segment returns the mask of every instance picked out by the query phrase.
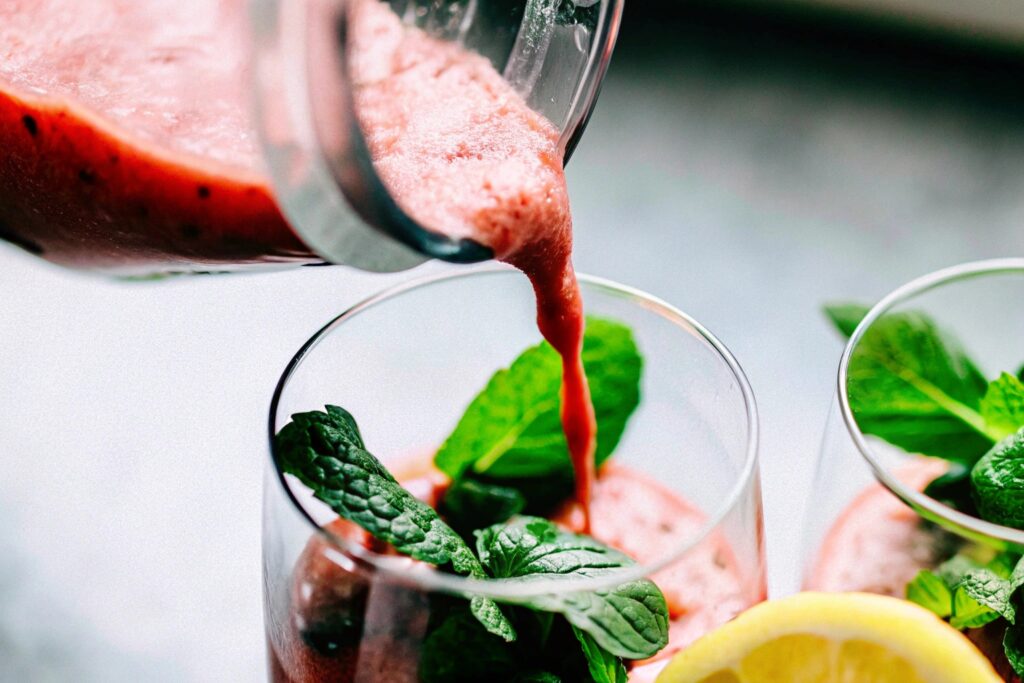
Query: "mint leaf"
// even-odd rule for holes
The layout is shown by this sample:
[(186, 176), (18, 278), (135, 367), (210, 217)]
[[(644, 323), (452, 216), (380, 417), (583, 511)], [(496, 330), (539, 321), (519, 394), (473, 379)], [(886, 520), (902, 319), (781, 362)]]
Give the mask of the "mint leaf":
[[(556, 352), (545, 342), (526, 350), (507, 368), (496, 373), (481, 393), (474, 398), (456, 427), (435, 456), (435, 465), (455, 480), (468, 471), (492, 477), (549, 477), (572, 472), (560, 416), (561, 362)], [(596, 460), (599, 465), (610, 455), (623, 434), (627, 421), (638, 404), (642, 361), (630, 330), (620, 323), (588, 317), (582, 357), (588, 378), (598, 426)]]
[(478, 528), (503, 522), (522, 511), (525, 505), (525, 500), (521, 492), (514, 488), (475, 481), (471, 479), (456, 479), (445, 493), (439, 510), (448, 523), (465, 538), (472, 538), (472, 532)]
[(577, 577), (588, 577), (604, 575), (609, 571), (634, 564), (628, 556), (604, 545), (590, 537), (560, 530), (554, 523), (542, 518), (523, 516), (503, 525), (495, 525), (477, 532), (477, 551), (481, 561), (495, 578), (517, 578), (526, 576), (556, 574)]
[(971, 484), (971, 469), (961, 463), (951, 462), (948, 471), (931, 481), (924, 489), (924, 494), (966, 514), (976, 515)]
[(628, 674), (621, 659), (613, 655), (599, 645), (592, 636), (578, 628), (573, 627), (573, 631), (580, 643), (587, 661), (589, 671), (594, 683), (628, 683)]
[(1014, 433), (1024, 425), (1024, 382), (1014, 376), (1004, 372), (999, 378), (990, 383), (987, 391), (981, 403), (981, 413), (990, 432), (999, 435), (997, 440), (1004, 438)]
[(953, 594), (942, 578), (929, 570), (921, 570), (907, 586), (906, 593), (907, 599), (931, 611), (941, 618), (946, 618), (952, 615)]
[(847, 338), (852, 336), (856, 328), (870, 310), (869, 307), (853, 303), (848, 303), (838, 304), (834, 304), (826, 305), (824, 309), (827, 316), (839, 331), (842, 334)]
[[(971, 464), (987, 450), (999, 434), (989, 429), (980, 413), (980, 402), (988, 386), (984, 377), (955, 341), (944, 334), (928, 316), (917, 312), (903, 312), (884, 315), (866, 331), (850, 359), (846, 391), (859, 428), (865, 433), (875, 435), (905, 450)], [(848, 332), (854, 315), (840, 306), (825, 309), (841, 331)]]
[(977, 462), (972, 471), (971, 476), (976, 506), (982, 518), (994, 523), (1015, 528), (1024, 528), (1024, 427), (1021, 430), (998, 443)]
[[(591, 538), (563, 531), (544, 518), (519, 517), (504, 525), (496, 525), (477, 532), (477, 548), (481, 561), (495, 578), (518, 578), (525, 581), (540, 579), (553, 580), (601, 576), (631, 565), (633, 560)], [(655, 584), (647, 580), (636, 580), (603, 590), (543, 596), (531, 599), (526, 604), (533, 608), (561, 613), (575, 627), (592, 636), (598, 645), (614, 655), (631, 659), (643, 659), (654, 655), (668, 643), (668, 612), (664, 597)]]
[(950, 623), (954, 628), (962, 629), (971, 628), (979, 628), (999, 618), (999, 613), (978, 601), (961, 588), (954, 590), (953, 611)]
[[(486, 576), (480, 563), (460, 536), (441, 520), (437, 512), (404, 489), (375, 457), (366, 450), (355, 419), (343, 408), (328, 405), (325, 410), (294, 414), (291, 422), (281, 429), (275, 440), (275, 455), (282, 471), (293, 475), (340, 516), (358, 525), (378, 539), (392, 545), (396, 550), (415, 559), (441, 566), (450, 565), (457, 574), (482, 578)], [(510, 641), (515, 639), (514, 629), (494, 602), (477, 596), (470, 601), (473, 612), (490, 632)]]
[(457, 609), (449, 613), (439, 625), (426, 636), (421, 649), (418, 672), (421, 683), (474, 683), (493, 679), (496, 673), (514, 670), (519, 666), (515, 650), (492, 636), (464, 609)]
[(1015, 623), (1016, 615), (1016, 609), (1012, 599), (1016, 587), (1009, 581), (998, 576), (989, 569), (980, 569), (968, 572), (957, 587), (958, 591), (962, 590), (979, 604), (985, 606), (994, 611), (1011, 623)]
[(668, 644), (668, 611), (664, 596), (654, 583), (648, 580), (636, 580), (608, 589), (549, 597), (533, 602), (540, 608), (561, 612), (572, 625), (590, 634), (599, 645), (613, 654), (628, 659), (644, 659), (654, 655)]
[(1005, 633), (1003, 643), (1004, 651), (1010, 664), (1017, 676), (1024, 677), (1024, 629), (1020, 626), (1008, 627)]

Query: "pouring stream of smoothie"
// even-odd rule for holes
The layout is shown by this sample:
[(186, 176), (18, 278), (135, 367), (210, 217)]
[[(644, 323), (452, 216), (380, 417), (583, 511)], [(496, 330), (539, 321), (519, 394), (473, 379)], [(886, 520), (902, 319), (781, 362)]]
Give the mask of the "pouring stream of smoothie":
[(429, 228), (456, 238), (469, 237), (491, 248), (497, 258), (522, 270), (529, 277), (537, 298), (537, 320), (542, 334), (563, 359), (562, 423), (576, 475), (576, 498), (583, 510), (584, 528), (589, 528), (588, 508), (593, 479), (596, 422), (581, 358), (584, 319), (581, 295), (571, 261), (572, 225), (557, 129), (541, 115), (533, 111), (485, 58), (405, 24), (379, 0), (359, 0), (352, 14), (354, 43), (350, 51), (357, 109), (377, 171), (405, 211)]

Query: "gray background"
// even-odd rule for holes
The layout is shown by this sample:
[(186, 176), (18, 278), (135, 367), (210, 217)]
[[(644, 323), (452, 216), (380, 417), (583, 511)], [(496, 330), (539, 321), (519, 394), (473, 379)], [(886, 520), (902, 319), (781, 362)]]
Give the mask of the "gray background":
[[(659, 294), (701, 320), (732, 348), (751, 379), (762, 412), (762, 458), (772, 586), (777, 593), (793, 587), (801, 563), (799, 521), (829, 403), (841, 343), (818, 314), (822, 302), (837, 298), (873, 300), (910, 278), (959, 261), (1021, 253), (1024, 239), (1024, 139), (1018, 57), (895, 33), (823, 28), (804, 19), (685, 10), (676, 17), (627, 16), (625, 34), (596, 115), (568, 171), (577, 222), (577, 267)], [(65, 272), (0, 247), (0, 681), (77, 680), (256, 681), (264, 672), (259, 584), (259, 512), (265, 412), (276, 377), (294, 350), (323, 322), (357, 299), (400, 279), (322, 268), (252, 276), (206, 277), (129, 285)]]

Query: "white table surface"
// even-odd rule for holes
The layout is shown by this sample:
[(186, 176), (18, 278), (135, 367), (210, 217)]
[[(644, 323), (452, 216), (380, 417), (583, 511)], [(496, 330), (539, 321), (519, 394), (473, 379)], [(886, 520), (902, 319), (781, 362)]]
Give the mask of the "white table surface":
[[(129, 285), (85, 277), (38, 263), (8, 248), (0, 250), (0, 681), (259, 681), (265, 672), (260, 600), (259, 519), (265, 412), (275, 379), (293, 351), (323, 322), (349, 304), (397, 279), (337, 269), (308, 269), (257, 276), (206, 277)], [(873, 88), (792, 64), (732, 59), (713, 49), (688, 52), (673, 62), (619, 61), (569, 173), (578, 229), (577, 267), (657, 293), (698, 318), (730, 346), (748, 373), (759, 401), (763, 426), (762, 461), (772, 586), (777, 593), (792, 587), (800, 564), (799, 523), (828, 406), (841, 344), (818, 313), (821, 302), (836, 298), (874, 299), (909, 278), (958, 261), (1022, 252), (1024, 237), (1024, 134), (1018, 114), (890, 87)]]

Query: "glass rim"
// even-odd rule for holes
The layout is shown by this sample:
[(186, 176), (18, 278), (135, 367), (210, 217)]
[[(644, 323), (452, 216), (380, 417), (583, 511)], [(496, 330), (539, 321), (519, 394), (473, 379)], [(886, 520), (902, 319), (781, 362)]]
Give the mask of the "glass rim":
[(895, 289), (875, 304), (857, 326), (843, 351), (837, 376), (837, 394), (843, 421), (850, 436), (861, 455), (871, 468), (877, 481), (921, 515), (933, 521), (945, 523), (947, 527), (965, 536), (1024, 547), (1024, 531), (993, 523), (961, 512), (901, 482), (882, 462), (857, 424), (846, 390), (850, 360), (853, 352), (866, 332), (876, 321), (895, 307), (931, 290), (962, 281), (981, 277), (1014, 273), (1024, 274), (1024, 257), (1013, 257), (966, 262), (938, 270), (916, 278)]
[(447, 574), (428, 564), (409, 570), (408, 558), (383, 555), (333, 533), (316, 522), (304, 504), (299, 501), (278, 465), (275, 450), (275, 430), (280, 401), (291, 377), (310, 353), (325, 337), (347, 321), (367, 310), (409, 292), (438, 283), (492, 275), (508, 275), (520, 272), (506, 265), (490, 263), (410, 279), (363, 299), (332, 319), (304, 343), (286, 366), (275, 388), (270, 405), (268, 429), (270, 465), (276, 483), (299, 514), (327, 544), (326, 555), (343, 567), (379, 573), (391, 580), (424, 590), (468, 594), (513, 602), (518, 600), (555, 593), (600, 590), (647, 577), (672, 564), (709, 536), (736, 507), (757, 472), (759, 437), (758, 413), (752, 389), (741, 367), (727, 347), (696, 320), (663, 300), (640, 290), (603, 278), (581, 274), (577, 275), (581, 284), (617, 295), (624, 295), (707, 343), (733, 375), (740, 389), (747, 426), (742, 467), (723, 501), (705, 521), (699, 530), (655, 562), (636, 564), (605, 576), (574, 579), (549, 578), (526, 581), (519, 579), (482, 579)]

